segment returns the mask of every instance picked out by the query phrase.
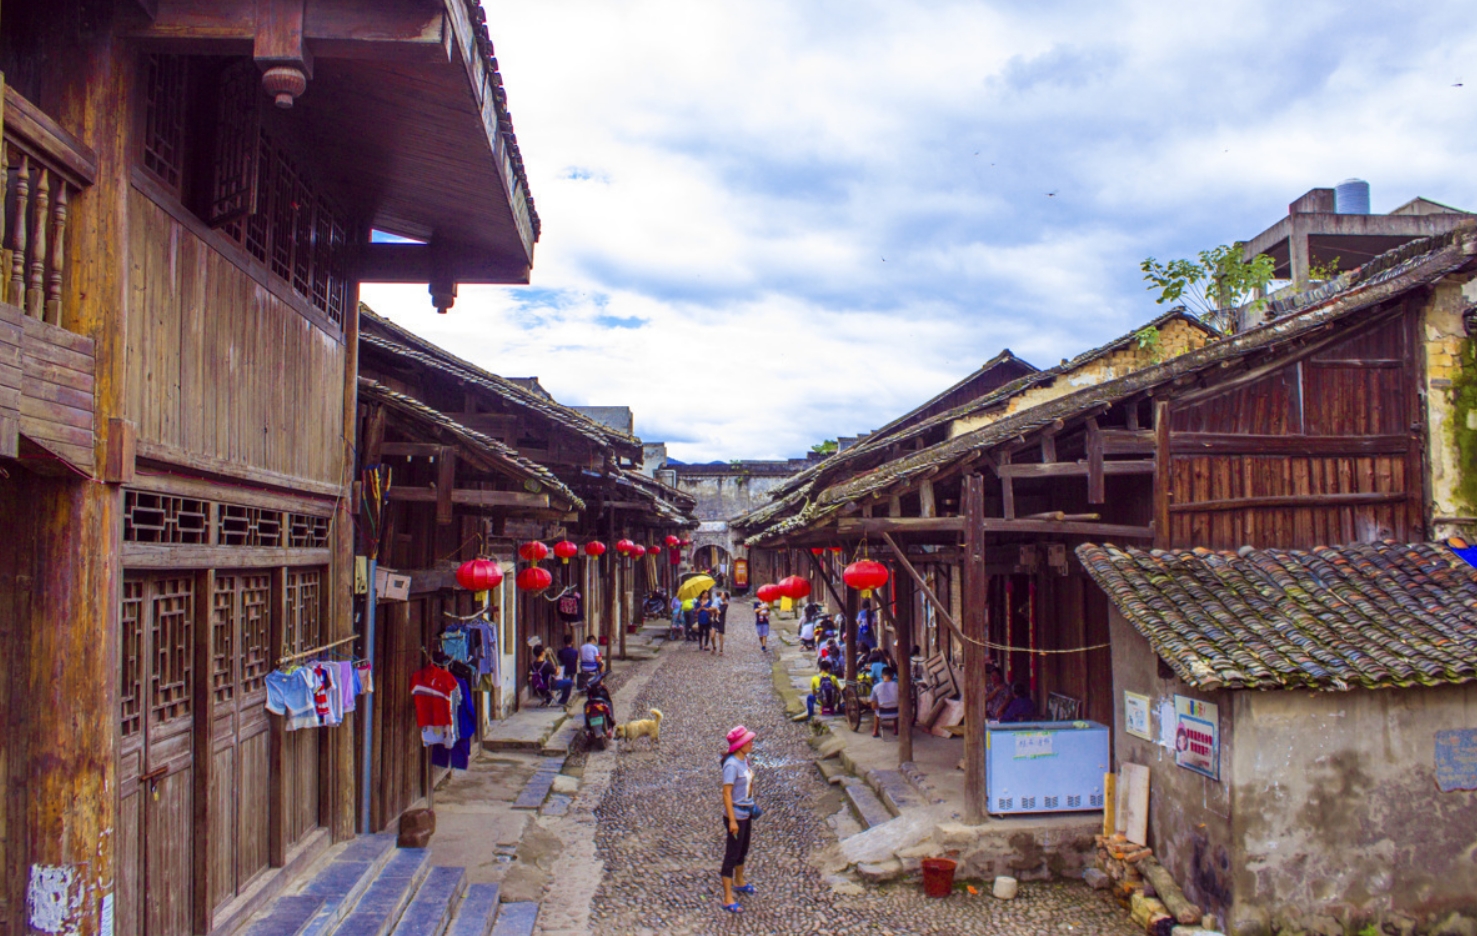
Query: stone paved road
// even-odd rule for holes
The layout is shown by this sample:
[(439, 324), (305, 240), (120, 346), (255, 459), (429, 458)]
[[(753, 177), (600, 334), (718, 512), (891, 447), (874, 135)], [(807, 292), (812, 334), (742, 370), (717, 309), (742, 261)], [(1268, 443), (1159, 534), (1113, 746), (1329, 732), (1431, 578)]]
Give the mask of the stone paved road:
[[(606, 871), (593, 903), (592, 932), (612, 936), (641, 934), (763, 934), (767, 936), (865, 934), (1082, 934), (1124, 936), (1138, 932), (1121, 911), (1082, 884), (1025, 884), (1017, 900), (1005, 902), (960, 893), (941, 901), (924, 898), (916, 884), (836, 890), (808, 860), (836, 840), (826, 816), (841, 808), (841, 801), (816, 771), (806, 725), (789, 723), (773, 689), (770, 659), (760, 652), (749, 609), (735, 604), (730, 614), (727, 654), (721, 657), (695, 651), (695, 643), (664, 650), (654, 677), (636, 697), (638, 713), (656, 706), (665, 713), (659, 748), (642, 738), (618, 753), (616, 769), (597, 811), (596, 849)], [(724, 732), (738, 722), (759, 732), (755, 751), (756, 793), (767, 811), (755, 824), (748, 873), (760, 893), (744, 898), (745, 913), (733, 917), (721, 910), (718, 870), (722, 855), (720, 764)]]

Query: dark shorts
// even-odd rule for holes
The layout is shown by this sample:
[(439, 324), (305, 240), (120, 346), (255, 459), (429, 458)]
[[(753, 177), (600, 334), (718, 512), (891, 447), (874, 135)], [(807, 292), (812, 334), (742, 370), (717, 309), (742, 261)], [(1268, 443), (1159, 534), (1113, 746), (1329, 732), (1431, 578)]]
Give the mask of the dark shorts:
[(728, 818), (724, 816), (721, 821), (726, 840), (725, 854), (721, 873), (721, 877), (732, 878), (736, 867), (744, 865), (749, 848), (751, 827), (751, 819), (737, 819), (739, 830), (737, 837), (729, 831)]
[(718, 633), (722, 634), (725, 633), (725, 625), (721, 620), (712, 624), (712, 629)]

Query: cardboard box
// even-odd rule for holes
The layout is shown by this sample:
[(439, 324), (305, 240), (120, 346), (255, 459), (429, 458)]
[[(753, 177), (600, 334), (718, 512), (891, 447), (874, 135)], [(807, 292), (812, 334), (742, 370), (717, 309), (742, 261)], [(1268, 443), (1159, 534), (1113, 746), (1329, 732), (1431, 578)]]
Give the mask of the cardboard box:
[(378, 599), (382, 601), (408, 601), (411, 579), (410, 575), (379, 566), (376, 570), (375, 583), (375, 592)]

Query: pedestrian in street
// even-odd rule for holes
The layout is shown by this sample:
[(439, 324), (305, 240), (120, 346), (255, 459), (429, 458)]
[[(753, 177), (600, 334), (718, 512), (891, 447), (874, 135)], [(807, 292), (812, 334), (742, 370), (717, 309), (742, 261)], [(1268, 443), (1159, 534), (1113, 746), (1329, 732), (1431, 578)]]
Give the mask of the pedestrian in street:
[(770, 631), (770, 612), (766, 604), (756, 602), (755, 614), (756, 632), (760, 642), (762, 652), (768, 653), (767, 641)]
[(712, 611), (713, 635), (717, 655), (723, 655), (726, 629), (726, 617), (729, 605), (727, 592), (718, 592), (715, 605)]
[(860, 609), (857, 614), (856, 619), (858, 627), (856, 640), (859, 647), (864, 646), (871, 647), (875, 643), (872, 638), (873, 628), (875, 621), (875, 613), (872, 607), (872, 600), (868, 598), (862, 600)]
[(580, 648), (579, 653), (579, 672), (577, 678), (577, 687), (583, 690), (593, 676), (603, 670), (603, 659), (594, 635), (591, 634)]
[(684, 624), (683, 603), (682, 599), (674, 595), (670, 603), (670, 609), (671, 623), (674, 629), (683, 629)]
[(712, 650), (712, 638), (713, 612), (712, 603), (709, 597), (709, 593), (705, 591), (698, 598), (695, 605), (695, 611), (699, 636), (699, 650)]
[(736, 914), (744, 910), (735, 897), (736, 893), (755, 894), (756, 888), (745, 881), (744, 870), (749, 847), (752, 819), (759, 813), (753, 798), (754, 787), (752, 769), (747, 761), (757, 734), (738, 724), (726, 736), (728, 750), (722, 759), (722, 781), (726, 843), (721, 873), (723, 888), (723, 909)]
[(689, 598), (684, 600), (682, 606), (686, 640), (691, 640), (695, 638), (696, 608), (699, 599), (695, 598)]

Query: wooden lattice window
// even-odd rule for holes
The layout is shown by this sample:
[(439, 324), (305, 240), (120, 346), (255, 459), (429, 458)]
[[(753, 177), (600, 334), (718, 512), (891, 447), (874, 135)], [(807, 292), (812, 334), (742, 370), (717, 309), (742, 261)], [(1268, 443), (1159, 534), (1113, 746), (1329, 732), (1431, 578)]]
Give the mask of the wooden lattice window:
[(289, 522), (289, 546), (296, 548), (321, 548), (329, 545), (329, 535), (330, 519), (326, 517), (292, 513)]
[(123, 541), (136, 542), (183, 544), (207, 544), (209, 537), (209, 501), (137, 491), (125, 491)]
[(248, 696), (264, 690), (266, 674), (273, 666), (270, 654), (270, 617), (271, 579), (269, 574), (243, 574), (239, 578), (241, 586), (238, 602), (240, 618), (239, 640), (240, 648), (240, 683), (243, 694)]
[(217, 512), (217, 532), (219, 545), (276, 547), (282, 545), (282, 515), (280, 511), (226, 504), (219, 504)]
[(322, 644), (322, 627), (320, 599), (321, 572), (316, 569), (287, 572), (286, 587), (286, 616), (283, 629), (283, 653), (288, 654), (305, 651)]
[(145, 581), (140, 580), (125, 580), (123, 584), (123, 596), (120, 620), (120, 733), (124, 738), (138, 733), (142, 725), (142, 704), (141, 665), (143, 661), (143, 632), (142, 623)]
[(189, 575), (153, 579), (150, 635), (153, 667), (150, 696), (150, 725), (159, 725), (191, 715), (191, 695), (193, 660), (193, 602), (194, 580)]
[(183, 56), (158, 53), (151, 53), (144, 56), (144, 122), (142, 148), (142, 160), (145, 167), (163, 183), (178, 192), (182, 186), (185, 158), (186, 61)]
[[(255, 211), (259, 181), (258, 154), (261, 137), (259, 100), (261, 96), (259, 71), (254, 62), (244, 59), (226, 69), (221, 78), (217, 106), (215, 169), (211, 198), (206, 220), (213, 227), (237, 221)], [(240, 233), (233, 227), (232, 235), (241, 240)]]
[(215, 580), (215, 589), (212, 600), (211, 685), (216, 704), (229, 702), (234, 697), (235, 681), (234, 674), (235, 629), (238, 606), (237, 580), (233, 575), (218, 576)]

